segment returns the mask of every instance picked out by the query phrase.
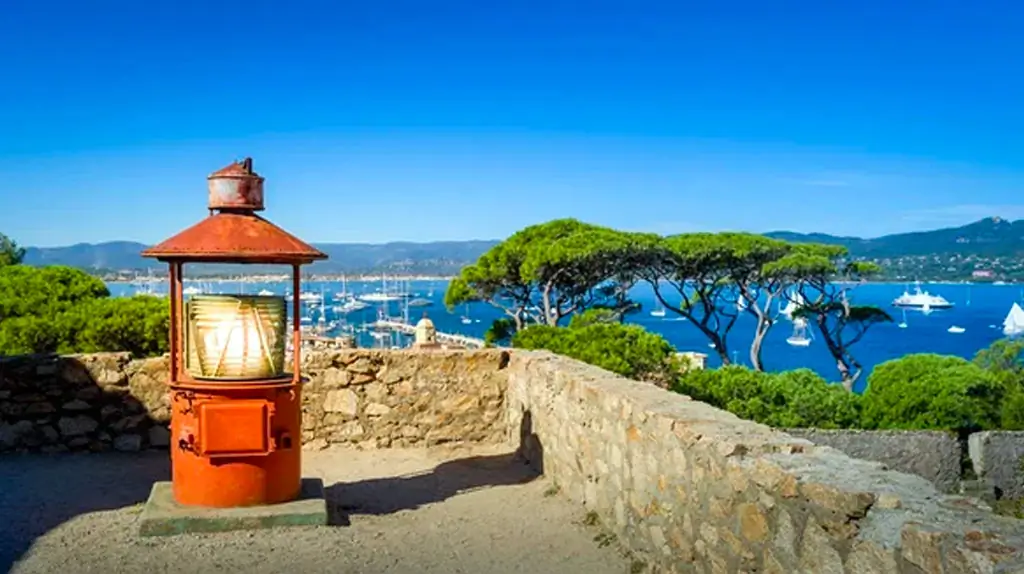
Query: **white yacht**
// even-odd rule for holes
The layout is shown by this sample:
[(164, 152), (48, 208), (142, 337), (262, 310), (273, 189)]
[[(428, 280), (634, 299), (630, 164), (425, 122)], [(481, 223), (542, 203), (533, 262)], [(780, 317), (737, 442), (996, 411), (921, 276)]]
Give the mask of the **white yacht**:
[(964, 328), (959, 326), (953, 325), (948, 328), (947, 331), (948, 332), (952, 334), (961, 334), (965, 332), (967, 330)]
[[(299, 296), (300, 301), (305, 304), (314, 305), (321, 303), (324, 297), (320, 293), (310, 292), (302, 292)], [(285, 296), (287, 301), (293, 301), (294, 297), (291, 293)]]
[(793, 333), (786, 341), (790, 346), (807, 347), (811, 344), (811, 339), (808, 332), (806, 319), (798, 318), (793, 321), (794, 327)]
[(351, 296), (341, 304), (333, 307), (335, 311), (342, 314), (346, 314), (366, 309), (369, 305)]
[(260, 296), (273, 296), (276, 294), (272, 291), (267, 289), (263, 289), (258, 292), (259, 297)]
[(1011, 308), (1003, 323), (1003, 334), (1008, 337), (1012, 337), (1024, 334), (1024, 310), (1015, 301)]
[(187, 296), (200, 294), (202, 291), (201, 289), (195, 286), (189, 286), (184, 288), (182, 293)]
[(897, 307), (914, 308), (925, 310), (945, 309), (952, 308), (953, 304), (940, 295), (935, 295), (931, 294), (927, 291), (922, 291), (920, 285), (916, 285), (913, 294), (905, 290), (902, 295), (893, 300), (892, 304)]
[(369, 303), (383, 303), (401, 300), (402, 296), (392, 293), (374, 292), (372, 293), (363, 294), (357, 297), (361, 301)]
[(664, 318), (666, 315), (666, 309), (660, 305), (659, 307), (651, 311), (650, 312), (650, 316), (658, 318)]
[(360, 295), (356, 298), (367, 303), (377, 304), (403, 300), (405, 298), (403, 293), (389, 290), (387, 278), (385, 274), (381, 274), (381, 280), (382, 282), (380, 291)]

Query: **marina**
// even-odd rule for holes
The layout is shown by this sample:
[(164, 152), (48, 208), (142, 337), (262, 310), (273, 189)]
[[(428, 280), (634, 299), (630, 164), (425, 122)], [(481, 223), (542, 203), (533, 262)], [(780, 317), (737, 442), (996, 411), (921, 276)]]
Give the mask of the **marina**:
[[(889, 312), (893, 322), (876, 325), (855, 347), (855, 356), (867, 368), (910, 353), (934, 353), (955, 355), (970, 359), (979, 350), (1004, 337), (1024, 335), (1024, 290), (1017, 284), (922, 283), (921, 292), (945, 301), (947, 306), (893, 306), (903, 293), (916, 294), (902, 283), (871, 283), (854, 286), (850, 299), (856, 304), (874, 305)], [(443, 303), (448, 281), (386, 278), (389, 300), (369, 304), (360, 296), (384, 292), (380, 276), (368, 281), (344, 280), (305, 282), (304, 290), (322, 297), (308, 297), (299, 320), (309, 344), (356, 345), (369, 348), (402, 348), (411, 345), (413, 327), (425, 311), (445, 341), (470, 347), (480, 344), (492, 322), (505, 314), (486, 303), (469, 303), (448, 310)], [(786, 299), (773, 309), (778, 315), (777, 325), (769, 331), (763, 346), (765, 367), (774, 371), (809, 368), (830, 379), (834, 373), (834, 363), (813, 325), (802, 326), (788, 317), (799, 307)], [(660, 305), (649, 286), (641, 283), (630, 294), (641, 306), (641, 312), (628, 316), (626, 320), (665, 337), (679, 351), (709, 352), (708, 341), (693, 324)], [(289, 295), (289, 285), (283, 282), (194, 280), (186, 284), (204, 292)], [(737, 364), (748, 364), (749, 345), (756, 322), (751, 313), (741, 313), (727, 339), (729, 356)], [(113, 295), (140, 295), (159, 296), (166, 291), (166, 284), (156, 279), (130, 283), (109, 283)], [(710, 368), (720, 363), (717, 354), (711, 351), (707, 360)], [(867, 382), (860, 380), (858, 390)]]

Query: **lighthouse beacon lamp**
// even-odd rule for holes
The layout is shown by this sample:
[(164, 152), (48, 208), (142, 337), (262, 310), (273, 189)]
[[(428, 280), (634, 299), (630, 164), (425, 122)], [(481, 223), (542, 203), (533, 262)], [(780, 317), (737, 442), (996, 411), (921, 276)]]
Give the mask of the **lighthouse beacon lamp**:
[(293, 501), (301, 492), (301, 333), (298, 320), (291, 321), (292, 370), (285, 365), (288, 342), (288, 316), (285, 298), (277, 296), (233, 295), (194, 295), (186, 302), (181, 289), (185, 264), (274, 264), (292, 267), (292, 318), (300, 317), (300, 267), (327, 256), (256, 214), (264, 209), (263, 179), (253, 171), (251, 159), (246, 158), (208, 176), (208, 218), (142, 253), (170, 265), (170, 359), (172, 492), (175, 502), (182, 505), (221, 508), (265, 505)]

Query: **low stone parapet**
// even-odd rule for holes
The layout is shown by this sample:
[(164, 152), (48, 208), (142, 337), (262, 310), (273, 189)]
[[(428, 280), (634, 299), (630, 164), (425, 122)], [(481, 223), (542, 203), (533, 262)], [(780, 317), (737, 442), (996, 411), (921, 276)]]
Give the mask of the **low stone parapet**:
[[(319, 449), (335, 443), (365, 447), (431, 445), (455, 442), (495, 442), (503, 438), (507, 353), (501, 350), (402, 352), (356, 349), (314, 351), (303, 355), (303, 437), (306, 448)], [(169, 438), (168, 358), (132, 359), (126, 352), (83, 355), (0, 358), (0, 452), (133, 451), (149, 448), (167, 448)]]
[(841, 452), (735, 416), (710, 406), (549, 353), (515, 353), (509, 368), (510, 440), (522, 445), (522, 453), (554, 481), (562, 492), (585, 505), (631, 550), (646, 556), (650, 564), (667, 572), (853, 573), (966, 573), (1017, 572), (1024, 567), (1024, 522), (995, 515), (975, 499), (941, 494), (924, 478), (887, 469), (880, 463), (851, 458)]

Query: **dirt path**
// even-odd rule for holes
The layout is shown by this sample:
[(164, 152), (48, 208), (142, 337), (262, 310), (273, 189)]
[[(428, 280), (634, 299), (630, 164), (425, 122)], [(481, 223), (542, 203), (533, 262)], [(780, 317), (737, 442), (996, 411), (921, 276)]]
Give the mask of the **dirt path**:
[(136, 519), (153, 482), (169, 476), (167, 456), (162, 453), (0, 457), (0, 573), (12, 566), (15, 574), (44, 573), (79, 574), (92, 573), (232, 572), (469, 574), (550, 573), (622, 574), (630, 571), (631, 561), (612, 547), (599, 547), (594, 529), (583, 526), (583, 510), (558, 496), (554, 496), (546, 479), (536, 477), (502, 447), (458, 451), (394, 450), (366, 451), (336, 450), (304, 454), (304, 475), (325, 478), (334, 526), (323, 528), (297, 528), (162, 538), (138, 538)]

